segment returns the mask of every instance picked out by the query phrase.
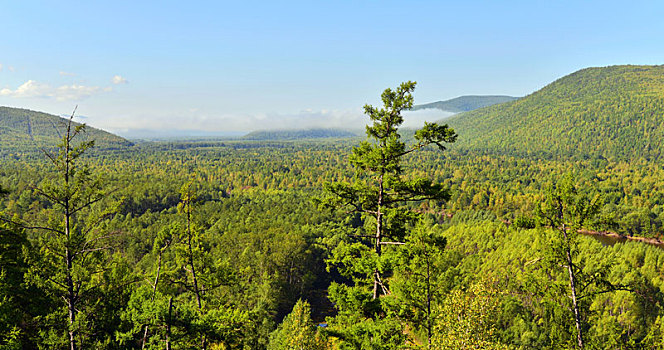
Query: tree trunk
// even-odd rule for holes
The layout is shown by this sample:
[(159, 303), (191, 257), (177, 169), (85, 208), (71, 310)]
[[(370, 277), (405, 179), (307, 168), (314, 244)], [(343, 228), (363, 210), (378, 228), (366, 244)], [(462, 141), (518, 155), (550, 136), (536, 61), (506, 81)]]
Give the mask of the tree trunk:
[[(160, 273), (162, 258), (163, 249), (161, 249), (159, 254), (158, 261), (158, 266), (152, 293), (150, 301), (153, 302), (156, 294), (156, 291), (160, 275)], [(144, 334), (143, 336), (141, 349), (144, 349), (147, 341), (148, 331), (148, 325), (145, 326)]]
[(173, 299), (171, 296), (169, 299), (169, 304), (168, 319), (167, 323), (166, 344), (166, 350), (170, 350), (171, 348), (170, 343), (171, 333), (172, 313), (173, 303)]
[[(191, 215), (190, 211), (187, 211), (187, 226), (188, 240), (189, 258), (189, 262), (191, 267), (191, 271), (194, 288), (195, 296), (196, 294), (197, 305), (200, 313), (202, 310), (201, 294), (198, 285), (197, 277), (194, 262), (194, 257), (192, 241), (191, 221)], [(202, 341), (202, 349), (205, 350), (206, 348), (206, 336), (207, 335), (203, 334)]]
[(76, 333), (74, 328), (76, 319), (76, 311), (75, 307), (76, 301), (73, 279), (71, 275), (72, 263), (71, 253), (69, 251), (66, 247), (66, 262), (67, 268), (66, 273), (67, 295), (67, 301), (69, 324), (70, 350), (76, 350), (76, 340), (75, 342)]
[[(382, 256), (381, 255), (381, 249), (382, 227), (382, 214), (381, 209), (383, 202), (383, 175), (381, 174), (379, 178), (379, 189), (377, 205), (376, 216), (376, 226), (375, 247), (375, 251), (378, 257)], [(377, 268), (374, 271), (374, 278), (373, 295), (372, 299), (377, 299), (379, 296), (379, 284), (381, 283), (380, 274)]]
[(571, 257), (569, 252), (567, 252), (568, 262), (568, 268), (570, 283), (571, 293), (576, 326), (577, 332), (577, 340), (579, 348), (583, 350), (583, 342), (581, 326), (579, 310), (577, 303), (576, 291), (575, 284), (575, 278), (572, 270), (571, 261)]
[(192, 240), (192, 236), (190, 220), (190, 214), (188, 211), (187, 216), (187, 228), (188, 240), (189, 258), (189, 262), (191, 267), (191, 271), (194, 288), (194, 291), (196, 296), (198, 309), (201, 310), (202, 306), (200, 292), (198, 286), (197, 276), (195, 271)]
[(432, 332), (431, 306), (431, 302), (432, 296), (431, 298), (430, 283), (430, 263), (428, 255), (426, 260), (427, 266), (426, 286), (427, 306), (427, 331), (428, 345), (428, 349), (431, 349), (432, 341), (431, 342)]
[[(65, 245), (65, 257), (67, 296), (69, 326), (70, 350), (76, 350), (76, 332), (74, 328), (76, 319), (76, 298), (72, 273), (73, 267), (73, 256), (70, 250), (71, 234), (71, 227), (72, 215), (70, 212), (70, 197), (66, 196), (64, 203), (65, 234), (66, 238)], [(69, 190), (70, 166), (70, 154), (69, 149), (70, 145), (71, 121), (68, 125), (65, 146), (65, 167), (63, 176), (65, 184), (65, 188), (68, 193)]]
[(568, 268), (569, 279), (574, 316), (575, 320), (575, 324), (577, 332), (577, 342), (579, 349), (584, 349), (582, 333), (580, 314), (577, 302), (576, 284), (576, 280), (573, 269), (571, 253), (569, 247), (569, 240), (567, 234), (567, 229), (564, 223), (562, 227), (562, 232), (564, 236), (567, 245), (565, 249), (566, 250), (567, 270)]

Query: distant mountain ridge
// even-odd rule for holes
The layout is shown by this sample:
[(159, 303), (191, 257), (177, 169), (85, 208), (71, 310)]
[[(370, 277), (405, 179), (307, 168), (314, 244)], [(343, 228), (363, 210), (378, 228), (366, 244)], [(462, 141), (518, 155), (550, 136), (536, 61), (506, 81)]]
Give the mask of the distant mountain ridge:
[(358, 134), (351, 131), (338, 129), (331, 129), (319, 128), (317, 129), (291, 130), (261, 130), (252, 132), (242, 137), (245, 140), (263, 140), (267, 141), (282, 140), (320, 139), (323, 138), (346, 138), (359, 136)]
[[(60, 142), (66, 119), (55, 115), (25, 109), (6, 107), (0, 107), (0, 153), (33, 151), (43, 147), (54, 147)], [(132, 143), (120, 137), (102, 130), (87, 126), (86, 132), (82, 134), (80, 140), (95, 140), (95, 147), (102, 149), (119, 149), (133, 145)]]
[(642, 159), (663, 159), (664, 135), (664, 66), (643, 66), (624, 65), (583, 69), (559, 79), (532, 94), (517, 100), (456, 115), (446, 120), (458, 133), (459, 137), (454, 147), (495, 153), (541, 157), (573, 158)]
[(498, 95), (468, 95), (466, 96), (462, 96), (448, 100), (424, 104), (416, 105), (411, 109), (413, 111), (425, 109), (436, 109), (456, 113), (466, 112), (477, 109), (493, 105), (512, 101), (517, 99), (517, 97)]

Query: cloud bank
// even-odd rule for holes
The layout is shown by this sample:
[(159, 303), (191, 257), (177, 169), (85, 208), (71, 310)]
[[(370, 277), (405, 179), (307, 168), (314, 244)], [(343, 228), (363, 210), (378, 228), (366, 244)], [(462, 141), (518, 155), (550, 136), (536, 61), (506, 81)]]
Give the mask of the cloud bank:
[[(268, 130), (330, 128), (350, 130), (363, 130), (365, 125), (371, 122), (361, 109), (345, 110), (305, 110), (293, 113), (227, 114), (208, 113), (197, 108), (191, 108), (184, 111), (176, 112), (163, 112), (153, 111), (149, 114), (143, 113), (139, 115), (125, 115), (104, 119), (99, 126), (121, 134), (129, 134), (131, 130), (147, 130), (169, 132), (173, 130), (190, 130), (192, 135), (202, 132), (248, 132), (258, 130)], [(418, 128), (423, 126), (424, 121), (435, 122), (453, 115), (453, 113), (436, 110), (422, 110), (404, 113), (404, 127)]]
[(57, 87), (52, 87), (48, 84), (39, 82), (33, 80), (29, 80), (14, 90), (7, 88), (0, 89), (0, 96), (6, 96), (16, 98), (53, 98), (59, 101), (75, 101), (85, 99), (97, 94), (111, 91), (113, 89), (109, 87), (104, 88), (97, 86), (87, 86), (75, 84), (69, 85), (64, 85)]

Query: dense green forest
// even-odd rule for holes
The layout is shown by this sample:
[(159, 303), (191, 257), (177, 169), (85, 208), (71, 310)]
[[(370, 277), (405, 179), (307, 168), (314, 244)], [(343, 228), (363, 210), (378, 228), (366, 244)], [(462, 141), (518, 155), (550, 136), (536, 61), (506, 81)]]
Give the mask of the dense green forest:
[[(0, 154), (4, 155), (9, 154), (18, 158), (38, 148), (50, 148), (56, 146), (61, 139), (65, 119), (54, 115), (23, 109), (4, 107), (0, 107)], [(121, 149), (131, 147), (132, 143), (120, 137), (98, 129), (88, 127), (86, 133), (80, 137), (87, 140), (95, 140), (97, 148), (105, 149)]]
[[(664, 171), (654, 151), (640, 152), (641, 134), (622, 125), (624, 147), (612, 148), (617, 139), (607, 140), (604, 148), (561, 146), (589, 144), (582, 127), (589, 124), (584, 114), (569, 112), (568, 106), (584, 105), (613, 120), (615, 81), (622, 82), (620, 101), (645, 101), (641, 110), (623, 118), (662, 120), (655, 95), (629, 86), (655, 86), (658, 67), (613, 67), (580, 71), (522, 99), (460, 115), (449, 127), (435, 123), (402, 137), (398, 134), (402, 111), (412, 107), (413, 82), (383, 92), (383, 107), (365, 106), (368, 122), (366, 142), (356, 138), (255, 141), (250, 140), (147, 142), (120, 149), (93, 147), (91, 134), (77, 124), (60, 131), (60, 146), (44, 153), (4, 150), (0, 159), (0, 348), (307, 349), (556, 349), (565, 348), (664, 349), (664, 249), (632, 239), (620, 243), (601, 241), (585, 232), (613, 232), (625, 238), (660, 239), (664, 229)], [(516, 122), (522, 110), (534, 120), (560, 107), (561, 112), (544, 127), (529, 130), (525, 121)], [(580, 135), (551, 138), (549, 132), (564, 121)], [(580, 100), (562, 104), (554, 93), (567, 95), (573, 80)], [(501, 136), (530, 131), (529, 143), (503, 140)], [(491, 133), (477, 118), (495, 122)], [(591, 96), (601, 96), (602, 105)]]
[(581, 157), (585, 158), (618, 160), (659, 159), (664, 131), (662, 116), (664, 112), (664, 66), (613, 66), (609, 67), (583, 69), (560, 79), (532, 94), (514, 101), (479, 109), (451, 118), (448, 122), (465, 136), (459, 143), (460, 147), (496, 154), (506, 154), (532, 157), (565, 159)]

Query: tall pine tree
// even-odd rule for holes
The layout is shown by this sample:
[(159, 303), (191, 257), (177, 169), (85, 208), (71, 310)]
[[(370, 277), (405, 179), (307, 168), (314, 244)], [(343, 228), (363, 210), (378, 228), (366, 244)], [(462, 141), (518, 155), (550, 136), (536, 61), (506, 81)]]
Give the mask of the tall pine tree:
[[(92, 314), (91, 309), (100, 297), (98, 289), (104, 282), (100, 275), (109, 268), (104, 251), (112, 246), (107, 242), (110, 235), (99, 230), (101, 222), (114, 212), (114, 207), (107, 211), (95, 207), (110, 194), (105, 190), (100, 176), (95, 176), (81, 160), (81, 156), (94, 145), (94, 141), (77, 142), (77, 138), (85, 131), (86, 125), (73, 123), (73, 114), (66, 123), (62, 139), (55, 153), (45, 152), (53, 168), (52, 177), (34, 189), (49, 205), (41, 212), (47, 216), (43, 223), (21, 224), (23, 228), (35, 230), (40, 233), (36, 236), (35, 244), (40, 253), (35, 261), (31, 261), (30, 282), (47, 292), (53, 299), (61, 304), (66, 315), (67, 343), (71, 350), (86, 346), (86, 337), (83, 332), (86, 316)], [(49, 343), (58, 347), (62, 345), (57, 333), (51, 332)], [(53, 319), (58, 319), (60, 315), (54, 315)]]
[[(386, 312), (380, 305), (380, 296), (391, 294), (388, 279), (392, 271), (394, 257), (384, 254), (386, 250), (405, 245), (404, 239), (419, 216), (407, 207), (408, 203), (429, 200), (445, 201), (451, 197), (447, 188), (426, 178), (415, 177), (405, 172), (402, 163), (406, 156), (429, 145), (435, 145), (441, 150), (445, 150), (445, 143), (453, 143), (458, 135), (446, 125), (427, 122), (414, 136), (415, 142), (409, 145), (401, 139), (399, 128), (404, 121), (402, 112), (413, 107), (413, 93), (416, 83), (410, 81), (401, 84), (396, 90), (386, 89), (381, 96), (383, 107), (379, 109), (368, 104), (363, 108), (373, 123), (365, 128), (368, 139), (353, 149), (349, 161), (357, 172), (353, 183), (342, 182), (326, 184), (327, 196), (319, 201), (322, 207), (336, 208), (363, 222), (363, 227), (348, 231), (332, 251), (328, 263), (337, 267), (340, 273), (352, 281), (352, 285), (333, 284), (330, 288), (330, 297), (336, 302), (341, 314), (352, 318), (361, 315), (377, 320), (384, 317)], [(368, 328), (358, 329), (356, 333), (365, 333), (355, 338), (354, 343), (372, 346), (389, 341), (396, 343), (403, 337), (398, 322), (376, 326), (380, 322), (371, 322)]]

